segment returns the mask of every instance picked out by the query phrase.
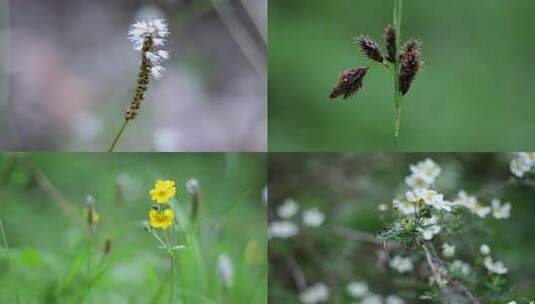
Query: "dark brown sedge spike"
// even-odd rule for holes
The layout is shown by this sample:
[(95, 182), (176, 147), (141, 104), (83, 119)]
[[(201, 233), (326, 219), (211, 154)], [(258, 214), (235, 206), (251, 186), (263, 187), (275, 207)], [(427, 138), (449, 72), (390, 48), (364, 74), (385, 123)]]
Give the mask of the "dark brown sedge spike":
[(396, 63), (397, 51), (396, 47), (397, 41), (397, 37), (396, 30), (391, 24), (387, 25), (387, 26), (385, 30), (384, 36), (387, 53), (386, 60), (392, 63)]
[(338, 81), (338, 82), (330, 94), (330, 98), (333, 99), (343, 95), (343, 98), (346, 99), (351, 96), (357, 93), (358, 90), (362, 88), (362, 83), (365, 76), (369, 68), (367, 67), (359, 67), (354, 69), (350, 69), (343, 72)]
[(367, 36), (362, 35), (356, 39), (356, 43), (360, 48), (363, 54), (369, 58), (380, 63), (383, 63), (384, 59), (384, 58), (379, 49), (379, 47), (377, 43), (369, 37)]
[(420, 42), (416, 40), (412, 39), (406, 43), (400, 56), (400, 69), (399, 82), (400, 92), (404, 95), (408, 92), (410, 88), (412, 83), (421, 67), (423, 63), (421, 58), (420, 49)]

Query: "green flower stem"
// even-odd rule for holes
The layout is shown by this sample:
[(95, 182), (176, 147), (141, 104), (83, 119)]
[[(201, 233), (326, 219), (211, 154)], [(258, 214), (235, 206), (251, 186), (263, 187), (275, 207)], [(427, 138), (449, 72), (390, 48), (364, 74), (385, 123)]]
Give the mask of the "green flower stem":
[(6, 250), (8, 265), (7, 263), (8, 271), (11, 267), (10, 251), (5, 231), (2, 220), (0, 218), (0, 230), (2, 237), (3, 245)]
[(121, 137), (123, 132), (127, 125), (129, 121), (130, 120), (125, 120), (119, 131), (113, 141), (111, 145), (107, 151), (108, 152), (113, 152), (117, 143)]
[[(393, 71), (394, 81), (395, 85), (394, 86), (395, 91), (394, 95), (395, 113), (395, 124), (394, 128), (395, 146), (397, 146), (399, 138), (401, 119), (402, 96), (400, 90), (399, 80), (400, 66), (399, 60), (400, 59), (396, 58)], [(394, 27), (396, 31), (396, 48), (398, 55), (401, 50), (401, 43), (402, 39), (401, 32), (402, 18), (402, 14), (403, 0), (395, 0), (393, 18)]]

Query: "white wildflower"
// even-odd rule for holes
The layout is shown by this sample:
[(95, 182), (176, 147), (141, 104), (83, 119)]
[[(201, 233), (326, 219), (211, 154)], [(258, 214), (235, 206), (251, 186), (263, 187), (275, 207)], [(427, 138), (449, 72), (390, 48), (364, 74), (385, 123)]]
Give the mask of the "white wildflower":
[(315, 227), (321, 226), (324, 221), (325, 217), (325, 215), (317, 208), (313, 208), (307, 210), (303, 212), (303, 222), (306, 226)]
[(351, 282), (347, 285), (346, 290), (349, 295), (354, 298), (361, 298), (368, 294), (369, 290), (368, 284), (365, 282), (358, 282), (355, 281)]
[(463, 190), (458, 193), (458, 197), (453, 203), (454, 206), (461, 206), (466, 208), (481, 218), (484, 218), (492, 212), (492, 208), (488, 206), (485, 206), (480, 203), (475, 196), (470, 196)]
[(404, 257), (397, 255), (393, 258), (392, 258), (389, 264), (392, 268), (401, 273), (404, 273), (412, 271), (414, 267), (413, 263), (411, 259), (407, 257)]
[(200, 187), (199, 182), (196, 178), (191, 178), (189, 179), (188, 179), (185, 185), (188, 192), (188, 193), (193, 194), (197, 193), (198, 192)]
[(282, 205), (280, 205), (277, 209), (277, 213), (280, 217), (284, 219), (288, 219), (294, 216), (298, 212), (299, 208), (299, 207), (295, 200), (289, 198), (284, 201)]
[(379, 204), (378, 206), (378, 210), (382, 212), (384, 212), (388, 210), (388, 206), (385, 204)]
[(486, 244), (482, 244), (480, 247), (480, 253), (484, 255), (489, 255), (491, 251), (490, 247)]
[(424, 219), (422, 222), (424, 227), (418, 229), (421, 233), (423, 238), (426, 240), (431, 240), (436, 234), (440, 233), (440, 232), (442, 228), (441, 226), (436, 223), (438, 223), (438, 219), (436, 216), (432, 216), (432, 217), (428, 219)]
[(450, 243), (444, 243), (442, 246), (442, 255), (445, 257), (453, 257), (455, 254), (456, 247), (453, 245), (448, 244)]
[(307, 304), (314, 304), (318, 303), (327, 302), (329, 298), (329, 294), (330, 292), (329, 287), (322, 283), (318, 283), (318, 284), (312, 286), (307, 288), (307, 289), (300, 293), (299, 298), (302, 303)]
[(154, 41), (154, 43), (163, 44), (165, 40), (169, 35), (169, 31), (166, 22), (162, 19), (156, 19), (151, 21), (138, 21), (131, 25), (128, 35), (128, 39), (132, 42), (135, 49), (139, 51), (142, 49), (145, 39), (151, 37)]
[(450, 266), (450, 271), (455, 272), (461, 273), (462, 275), (467, 276), (470, 272), (470, 265), (460, 260), (454, 260)]
[(417, 209), (416, 204), (404, 198), (397, 198), (393, 200), (393, 207), (398, 210), (401, 214), (406, 215), (411, 215), (416, 213)]
[(361, 304), (382, 304), (383, 302), (382, 296), (374, 294), (369, 294), (364, 298), (362, 299)]
[(297, 225), (291, 222), (287, 221), (280, 221), (276, 222), (272, 222), (269, 227), (268, 232), (268, 237), (271, 238), (279, 238), (286, 239), (296, 235), (299, 231), (299, 229)]
[(229, 256), (225, 254), (222, 254), (218, 256), (217, 263), (217, 271), (222, 284), (225, 288), (232, 288), (234, 284), (234, 270), (232, 261)]
[(406, 302), (403, 299), (396, 295), (388, 295), (385, 300), (385, 304), (403, 304)]
[(157, 49), (164, 45), (169, 33), (168, 27), (166, 23), (163, 19), (156, 19), (151, 21), (138, 21), (131, 25), (128, 35), (128, 39), (132, 42), (134, 49), (143, 53), (143, 57), (150, 62), (150, 70), (151, 76), (155, 79), (161, 79), (164, 71), (165, 70), (161, 64), (166, 60), (169, 59), (169, 53), (166, 51)]
[(415, 174), (411, 174), (411, 175), (406, 177), (405, 180), (405, 184), (409, 187), (414, 189), (421, 188), (426, 188), (430, 186), (421, 176)]
[(508, 270), (504, 265), (502, 262), (498, 261), (494, 262), (492, 258), (490, 256), (486, 256), (484, 260), (484, 266), (491, 272), (498, 274), (505, 274), (509, 271)]
[(520, 153), (519, 153), (511, 160), (510, 167), (511, 172), (516, 176), (522, 178), (525, 174), (526, 173), (533, 169), (533, 167), (535, 164), (535, 152), (522, 152)]
[(443, 195), (436, 192), (436, 191), (425, 188), (420, 189), (415, 189), (406, 193), (406, 199), (411, 202), (416, 203), (422, 201), (426, 204), (431, 206), (439, 210), (451, 211), (451, 202), (445, 201)]
[(501, 201), (497, 199), (493, 199), (491, 203), (492, 208), (493, 212), (493, 216), (497, 219), (506, 219), (510, 217), (511, 205), (510, 203), (506, 203), (502, 205)]
[(423, 180), (429, 185), (432, 185), (437, 177), (441, 174), (441, 169), (435, 162), (428, 158), (426, 160), (419, 162), (415, 165), (411, 165), (410, 168), (412, 175), (415, 175), (419, 177)]

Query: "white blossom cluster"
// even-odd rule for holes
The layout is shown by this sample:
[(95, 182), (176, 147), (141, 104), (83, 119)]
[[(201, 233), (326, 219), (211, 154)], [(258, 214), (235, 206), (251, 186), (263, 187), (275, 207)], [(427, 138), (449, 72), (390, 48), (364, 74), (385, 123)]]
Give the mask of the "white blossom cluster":
[(322, 283), (318, 283), (314, 285), (307, 288), (299, 294), (299, 300), (304, 304), (311, 304), (324, 303), (329, 300), (330, 290), (328, 286)]
[[(493, 199), (490, 206), (486, 206), (480, 203), (476, 197), (468, 195), (464, 190), (460, 191), (456, 199), (452, 202), (445, 199), (443, 194), (439, 193), (433, 189), (436, 180), (440, 175), (442, 171), (440, 167), (431, 159), (426, 160), (410, 166), (411, 174), (405, 179), (405, 183), (410, 189), (403, 195), (399, 196), (393, 200), (392, 205), (402, 216), (409, 216), (417, 214), (419, 210), (426, 206), (431, 206), (435, 213), (440, 211), (445, 212), (450, 212), (456, 208), (466, 208), (472, 213), (482, 218), (487, 217), (490, 213), (496, 219), (506, 219), (510, 217), (511, 208), (511, 204), (507, 202), (503, 203), (497, 199)], [(433, 214), (430, 218), (424, 219), (421, 227), (418, 229), (423, 239), (430, 240), (442, 231), (442, 227), (436, 214)]]
[(159, 49), (165, 45), (166, 40), (169, 35), (168, 25), (162, 18), (149, 21), (137, 21), (131, 25), (128, 34), (128, 38), (132, 43), (135, 50), (139, 51), (143, 51), (143, 47), (146, 39), (151, 37), (152, 41), (152, 48), (142, 54), (144, 57), (151, 62), (151, 76), (156, 79), (161, 79), (163, 73), (165, 69), (162, 64), (165, 60), (169, 59), (169, 52)]
[(352, 298), (361, 301), (358, 303), (377, 304), (404, 304), (405, 302), (403, 299), (396, 295), (389, 295), (385, 297), (371, 292), (367, 283), (362, 281), (353, 281), (348, 284), (346, 288), (347, 294)]
[(490, 272), (501, 275), (505, 274), (508, 272), (508, 268), (500, 261), (494, 261), (492, 257), (490, 255), (491, 251), (490, 247), (486, 244), (482, 244), (480, 247), (480, 252), (484, 257), (484, 262), (483, 260), (484, 265), (487, 269)]
[(520, 178), (524, 177), (525, 173), (532, 172), (535, 170), (535, 152), (521, 152), (516, 154), (513, 158), (510, 163), (510, 169), (512, 173), (516, 176)]
[[(268, 238), (281, 238), (286, 239), (296, 235), (299, 233), (299, 226), (291, 220), (299, 213), (300, 208), (295, 200), (288, 198), (277, 208), (276, 213), (281, 220), (271, 222), (268, 228)], [(302, 214), (302, 221), (305, 226), (312, 227), (320, 227), (325, 220), (325, 216), (318, 208), (314, 207), (303, 211)]]
[(390, 267), (394, 269), (398, 272), (401, 273), (405, 273), (410, 272), (414, 270), (414, 264), (411, 258), (398, 255), (396, 255), (391, 259), (389, 263)]

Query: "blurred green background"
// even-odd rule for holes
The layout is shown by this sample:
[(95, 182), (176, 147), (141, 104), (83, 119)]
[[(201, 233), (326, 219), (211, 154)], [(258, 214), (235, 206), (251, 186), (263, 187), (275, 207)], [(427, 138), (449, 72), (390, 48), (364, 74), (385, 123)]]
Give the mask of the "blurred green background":
[[(325, 214), (325, 221), (320, 228), (305, 227), (301, 222), (299, 214), (290, 220), (300, 226), (300, 231), (298, 235), (287, 240), (273, 239), (269, 241), (269, 296), (272, 303), (297, 303), (298, 290), (287, 259), (293, 256), (302, 270), (309, 286), (319, 282), (327, 284), (331, 289), (330, 303), (349, 303), (345, 289), (347, 283), (352, 280), (369, 282), (371, 291), (383, 295), (396, 294), (401, 296), (409, 303), (430, 303), (424, 300), (415, 300), (424, 290), (428, 290), (427, 284), (408, 284), (405, 279), (381, 267), (379, 246), (351, 240), (337, 233), (339, 226), (375, 235), (393, 220), (391, 209), (393, 197), (405, 191), (404, 178), (411, 173), (408, 166), (430, 157), (442, 168), (442, 174), (438, 177), (436, 187), (448, 199), (454, 199), (462, 188), (472, 195), (477, 195), (482, 204), (489, 205), (493, 197), (512, 203), (511, 218), (503, 220), (497, 220), (490, 217), (481, 220), (474, 215), (466, 225), (472, 227), (469, 235), (447, 241), (457, 245), (457, 258), (466, 261), (473, 261), (473, 255), (468, 254), (465, 249), (470, 248), (471, 252), (478, 252), (480, 243), (487, 243), (492, 249), (493, 254), (509, 268), (506, 278), (514, 287), (512, 291), (518, 303), (528, 303), (520, 300), (526, 297), (533, 300), (535, 296), (535, 260), (531, 258), (535, 247), (533, 235), (533, 217), (535, 213), (534, 188), (513, 177), (508, 167), (513, 154), (505, 153), (407, 153), (401, 154), (365, 153), (277, 153), (270, 156), (268, 173), (269, 191), (269, 222), (279, 220), (275, 212), (286, 198), (293, 198), (299, 205), (300, 211), (315, 207)], [(386, 204), (389, 210), (383, 213), (377, 208), (381, 204)], [(481, 303), (491, 303), (483, 299)], [(481, 297), (479, 289), (476, 294)]]
[[(404, 101), (399, 151), (517, 151), (535, 148), (535, 90), (532, 85), (532, 66), (535, 61), (535, 41), (533, 37), (533, 17), (535, 2), (522, 0), (499, 0), (477, 1), (451, 0), (404, 0), (402, 35), (406, 38), (415, 37), (423, 41), (423, 54), (426, 64)], [(352, 38), (361, 34), (367, 34), (383, 45), (382, 36), (385, 26), (392, 21), (393, 0), (360, 1), (348, 0), (325, 1), (321, 0), (298, 1), (270, 0), (269, 5), (269, 146), (271, 151), (388, 151), (393, 149), (393, 127), (394, 115), (392, 75), (389, 71), (361, 56), (352, 42)], [(358, 96), (346, 101), (329, 101), (328, 96), (342, 70), (368, 64), (371, 69)]]
[(168, 258), (150, 233), (144, 231), (141, 225), (152, 205), (148, 193), (156, 179), (174, 179), (177, 184), (177, 201), (182, 215), (187, 216), (190, 206), (190, 197), (183, 184), (191, 177), (198, 178), (201, 188), (201, 204), (198, 222), (188, 232), (194, 239), (195, 246), (179, 251), (178, 290), (184, 292), (186, 301), (177, 303), (223, 303), (221, 285), (215, 268), (218, 254), (227, 254), (234, 263), (234, 286), (228, 293), (227, 303), (266, 303), (266, 223), (265, 207), (262, 201), (262, 190), (266, 183), (265, 156), (257, 154), (98, 154), (4, 154), (0, 155), (1, 184), (0, 213), (11, 249), (11, 270), (7, 270), (7, 251), (0, 245), (0, 303), (16, 303), (17, 293), (20, 303), (82, 303), (80, 298), (85, 290), (85, 258), (88, 234), (87, 225), (81, 219), (86, 193), (96, 197), (96, 210), (102, 217), (96, 229), (97, 234), (95, 260), (102, 255), (102, 249), (107, 238), (112, 241), (111, 251), (104, 258), (105, 272), (97, 279), (84, 303), (167, 303), (167, 285)]

